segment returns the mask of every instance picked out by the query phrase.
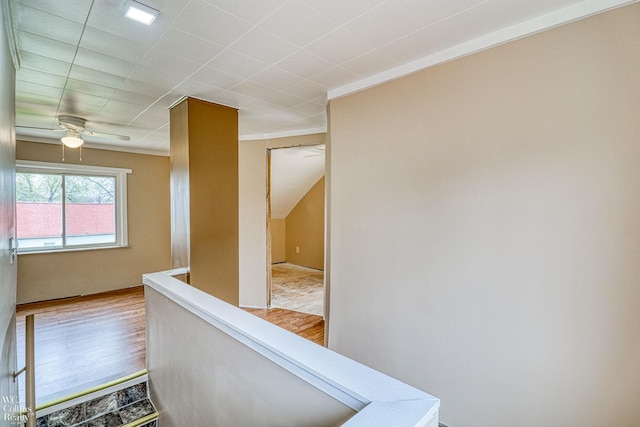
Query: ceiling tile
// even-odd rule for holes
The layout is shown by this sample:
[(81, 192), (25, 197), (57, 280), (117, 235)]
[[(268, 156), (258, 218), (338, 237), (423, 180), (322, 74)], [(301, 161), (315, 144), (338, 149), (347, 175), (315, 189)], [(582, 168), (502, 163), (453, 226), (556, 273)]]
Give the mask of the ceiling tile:
[(499, 14), (503, 17), (506, 24), (511, 25), (515, 24), (547, 14), (562, 8), (570, 6), (582, 2), (582, 0), (537, 0), (535, 3), (527, 0), (491, 0), (491, 6), (495, 13)]
[(284, 90), (294, 85), (305, 81), (302, 77), (292, 74), (275, 67), (270, 67), (252, 77), (252, 80), (278, 90)]
[(497, 12), (490, 3), (483, 3), (474, 7), (470, 8), (447, 19), (441, 21), (429, 27), (442, 41), (441, 48), (444, 48), (468, 41), (507, 26), (503, 16)]
[(21, 68), (16, 74), (17, 81), (23, 81), (40, 84), (52, 87), (63, 89), (66, 82), (66, 78), (64, 77), (46, 73), (35, 70), (25, 69), (27, 68)]
[(277, 90), (268, 87), (255, 82), (251, 80), (247, 80), (231, 88), (231, 92), (238, 93), (248, 96), (261, 99), (266, 99), (276, 94)]
[(345, 25), (345, 28), (373, 46), (378, 47), (407, 35), (423, 27), (404, 7), (395, 1), (385, 3), (354, 20)]
[(373, 75), (402, 64), (398, 61), (391, 57), (381, 50), (376, 49), (344, 63), (343, 67), (357, 74), (365, 76)]
[(458, 0), (436, 1), (412, 0), (396, 0), (401, 4), (418, 20), (425, 26), (431, 25), (437, 22), (450, 17), (465, 10), (488, 1), (486, 0)]
[(246, 117), (253, 116), (251, 117), (256, 117), (259, 115), (267, 113), (267, 114), (273, 111), (275, 105), (273, 103), (261, 100), (257, 100), (257, 101), (242, 109), (242, 114)]
[(352, 33), (342, 28), (339, 28), (317, 40), (305, 47), (305, 49), (335, 64), (339, 64), (353, 58), (365, 53), (373, 49), (373, 47)]
[(109, 98), (115, 93), (115, 89), (112, 87), (103, 86), (90, 83), (79, 80), (73, 79), (69, 79), (66, 86), (65, 90), (68, 90), (81, 93), (100, 97), (105, 98)]
[(323, 72), (335, 66), (333, 64), (310, 52), (303, 49), (301, 49), (278, 63), (276, 67), (290, 73), (306, 78)]
[(338, 24), (344, 24), (354, 19), (387, 0), (351, 0), (347, 1), (343, 0), (326, 0), (322, 1), (314, 0), (302, 0), (306, 3), (324, 15)]
[(213, 6), (201, 0), (194, 0), (183, 12), (178, 19), (174, 26), (187, 32), (212, 42), (225, 46), (230, 44), (250, 29), (252, 25), (247, 22), (225, 12), (223, 10)]
[(339, 87), (355, 81), (363, 77), (342, 67), (338, 66), (312, 77), (311, 80), (330, 89)]
[(160, 70), (166, 75), (170, 75), (174, 77), (174, 81), (168, 84), (170, 88), (174, 87), (186, 78), (198, 70), (202, 65), (198, 63), (187, 60), (165, 52), (160, 52), (153, 50), (150, 54), (149, 53), (139, 65), (143, 67), (151, 74), (153, 74)]
[(221, 54), (208, 64), (208, 67), (218, 69), (227, 73), (241, 77), (248, 78), (264, 70), (268, 66), (266, 63), (231, 50), (227, 50)]
[(30, 33), (71, 45), (77, 45), (82, 33), (83, 25), (65, 18), (23, 5), (17, 7), (14, 14), (17, 27), (22, 31)]
[(219, 104), (229, 106), (240, 109), (246, 107), (257, 100), (253, 97), (247, 96), (236, 92), (228, 91), (224, 91), (216, 95), (216, 98), (211, 101)]
[(86, 20), (91, 6), (93, 2), (92, 0), (66, 0), (62, 2), (58, 0), (19, 0), (17, 3), (31, 7), (75, 22), (83, 24)]
[(57, 103), (54, 105), (41, 104), (37, 102), (32, 104), (27, 102), (21, 102), (16, 105), (16, 127), (24, 126), (48, 129), (52, 129), (57, 126), (58, 121), (53, 118), (47, 111), (48, 108), (56, 108), (58, 107)]
[(118, 89), (113, 94), (110, 99), (115, 101), (119, 101), (141, 105), (147, 106), (151, 104), (156, 101), (161, 94), (156, 96), (148, 95), (142, 91), (142, 93), (138, 92), (132, 92), (122, 89)]
[(321, 14), (303, 2), (297, 1), (290, 1), (280, 8), (277, 13), (270, 16), (260, 23), (260, 27), (265, 29), (299, 46), (304, 46), (336, 28), (336, 24), (332, 22)]
[(143, 44), (139, 44), (129, 39), (94, 28), (86, 27), (79, 47), (134, 63), (138, 63), (143, 57), (150, 46)]
[(292, 44), (281, 38), (271, 33), (259, 28), (254, 28), (244, 35), (230, 46), (231, 49), (238, 52), (261, 61), (269, 65), (275, 63), (289, 55), (291, 52), (296, 50), (296, 45)]
[(77, 48), (72, 45), (63, 43), (50, 39), (22, 31), (16, 31), (17, 37), (18, 47), (21, 54), (28, 53), (53, 59), (60, 61), (72, 63)]
[(163, 36), (153, 48), (154, 52), (164, 52), (187, 60), (195, 63), (204, 64), (208, 62), (223, 51), (223, 47), (217, 44), (192, 35), (174, 27), (170, 27)]
[(97, 115), (108, 100), (104, 98), (94, 96), (70, 91), (65, 91), (61, 100), (59, 111), (60, 114), (64, 114), (77, 115), (86, 118), (90, 117), (92, 115)]
[(28, 69), (38, 71), (49, 74), (65, 77), (68, 75), (71, 64), (66, 62), (24, 52), (21, 55), (21, 69)]
[(307, 80), (295, 85), (294, 85), (287, 89), (287, 92), (293, 94), (302, 99), (312, 99), (326, 94), (327, 88), (319, 84), (309, 80)]
[(153, 98), (154, 100), (160, 97), (166, 93), (167, 89), (147, 81), (138, 80), (130, 76), (119, 86), (119, 90), (121, 90), (141, 95), (139, 99)]
[(26, 94), (39, 95), (44, 97), (48, 97), (58, 99), (61, 97), (63, 91), (62, 88), (48, 86), (41, 84), (24, 81), (16, 80), (16, 92), (20, 92), (22, 94)]
[(106, 73), (93, 69), (77, 65), (73, 65), (70, 72), (69, 77), (75, 79), (93, 83), (114, 88), (118, 88), (124, 82), (125, 78), (121, 76), (118, 76)]
[(282, 92), (278, 92), (272, 96), (264, 98), (266, 101), (273, 104), (289, 109), (291, 109), (299, 104), (304, 103), (304, 99), (296, 96), (290, 93)]
[(110, 74), (123, 77), (127, 76), (132, 72), (136, 65), (136, 64), (97, 52), (85, 49), (78, 49), (74, 64), (88, 68), (98, 70)]
[(104, 104), (103, 111), (106, 117), (101, 117), (102, 120), (106, 120), (107, 115), (111, 115), (116, 114), (124, 118), (125, 117), (129, 120), (141, 113), (146, 107), (146, 106), (133, 103), (125, 102), (112, 99)]
[(324, 114), (326, 111), (326, 107), (314, 103), (308, 102), (303, 103), (295, 106), (295, 110), (300, 112), (303, 116), (308, 116), (320, 114)]
[(236, 85), (244, 80), (244, 78), (237, 75), (231, 74), (205, 65), (189, 78), (212, 86), (228, 89)]
[(391, 57), (402, 63), (406, 63), (429, 55), (437, 51), (442, 44), (442, 41), (431, 28), (424, 28), (415, 32), (393, 42), (380, 48)]
[[(139, 65), (130, 75), (127, 80), (139, 81), (157, 88), (157, 91), (153, 91), (154, 95), (162, 96), (179, 84), (188, 76), (183, 74), (179, 75), (170, 74), (161, 68), (156, 68), (144, 65)], [(124, 83), (120, 88), (131, 91), (131, 89), (126, 89)]]
[(224, 10), (230, 14), (254, 24), (260, 21), (284, 4), (288, 0), (262, 0), (253, 2), (233, 0), (205, 0), (210, 4)]
[(223, 91), (221, 88), (203, 83), (192, 79), (188, 79), (175, 88), (172, 93), (176, 99), (178, 99), (184, 96), (189, 96), (205, 100), (209, 100), (214, 99), (215, 96)]

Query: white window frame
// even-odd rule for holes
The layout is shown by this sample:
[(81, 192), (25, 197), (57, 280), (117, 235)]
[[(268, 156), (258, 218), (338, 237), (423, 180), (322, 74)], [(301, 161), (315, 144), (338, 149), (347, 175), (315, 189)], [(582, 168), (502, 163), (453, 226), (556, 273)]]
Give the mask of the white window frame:
[(40, 248), (18, 249), (19, 254), (54, 252), (66, 252), (109, 248), (128, 247), (127, 202), (127, 175), (132, 173), (131, 169), (85, 165), (16, 160), (16, 173), (41, 173), (115, 177), (115, 216), (116, 242), (104, 244), (99, 243), (93, 244), (68, 246), (49, 248)]

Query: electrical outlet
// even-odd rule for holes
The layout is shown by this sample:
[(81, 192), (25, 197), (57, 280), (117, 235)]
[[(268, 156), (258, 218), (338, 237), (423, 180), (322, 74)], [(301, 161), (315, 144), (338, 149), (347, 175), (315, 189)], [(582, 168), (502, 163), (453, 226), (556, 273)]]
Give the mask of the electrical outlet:
[(295, 253), (300, 253), (300, 248), (296, 246), (295, 251), (297, 252)]

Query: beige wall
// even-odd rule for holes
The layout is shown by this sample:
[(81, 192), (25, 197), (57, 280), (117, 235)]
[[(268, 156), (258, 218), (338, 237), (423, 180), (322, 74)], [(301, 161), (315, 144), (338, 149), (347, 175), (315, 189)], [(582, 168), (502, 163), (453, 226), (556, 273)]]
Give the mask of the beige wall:
[[(91, 294), (138, 285), (143, 273), (165, 270), (170, 268), (169, 157), (164, 157), (85, 148), (82, 151), (82, 164), (126, 168), (132, 169), (132, 174), (128, 175), (128, 219), (129, 247), (123, 248), (40, 254), (19, 254), (18, 281), (18, 302), (31, 302), (84, 294)], [(60, 144), (48, 144), (19, 141), (17, 148), (17, 159), (25, 160), (61, 162)], [(66, 162), (78, 163), (77, 150), (67, 150)]]
[(267, 197), (267, 149), (289, 147), (304, 145), (316, 145), (324, 143), (326, 134), (315, 134), (311, 135), (272, 139), (239, 141), (239, 205), (240, 263), (240, 305), (252, 307), (266, 307), (267, 297), (267, 232), (266, 227)]
[[(309, 190), (287, 216), (286, 221), (286, 258), (287, 262), (317, 269), (324, 270), (324, 213), (325, 181), (324, 176)], [(300, 252), (295, 252), (298, 247)]]
[(640, 166), (640, 55), (640, 3), (563, 26), (330, 102), (330, 251), (331, 307), (329, 321), (329, 347), (442, 398), (441, 422), (455, 427), (637, 426), (640, 419), (640, 226)]
[(285, 223), (285, 219), (271, 219), (270, 227), (271, 239), (271, 263), (281, 263), (286, 261), (285, 250), (286, 232), (285, 234), (286, 227)]
[[(264, 343), (246, 345), (252, 338), (221, 322), (211, 322), (207, 312), (200, 318), (148, 285), (145, 289), (145, 302), (147, 309), (147, 361), (150, 374), (151, 396), (161, 415), (159, 422), (168, 427), (199, 426), (340, 426), (356, 412), (317, 387), (312, 374), (301, 378), (300, 373), (304, 368), (297, 365), (290, 371), (292, 363), (280, 362), (285, 356), (270, 347), (267, 354), (260, 354)], [(247, 329), (262, 333), (261, 337), (269, 337), (258, 327), (244, 324)], [(242, 313), (231, 313), (236, 315), (232, 323), (243, 324), (237, 320)], [(233, 319), (226, 311), (222, 318)], [(269, 359), (274, 357), (278, 362)]]

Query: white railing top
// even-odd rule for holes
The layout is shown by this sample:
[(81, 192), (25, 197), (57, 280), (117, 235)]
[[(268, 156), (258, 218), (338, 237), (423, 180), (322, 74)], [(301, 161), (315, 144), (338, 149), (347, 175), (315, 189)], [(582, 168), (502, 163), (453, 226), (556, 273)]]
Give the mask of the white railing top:
[(317, 388), (358, 412), (344, 425), (350, 427), (377, 425), (419, 427), (428, 425), (438, 413), (440, 403), (439, 399), (357, 362), (278, 327), (174, 278), (175, 270), (143, 275), (143, 283), (157, 291), (200, 318)]

